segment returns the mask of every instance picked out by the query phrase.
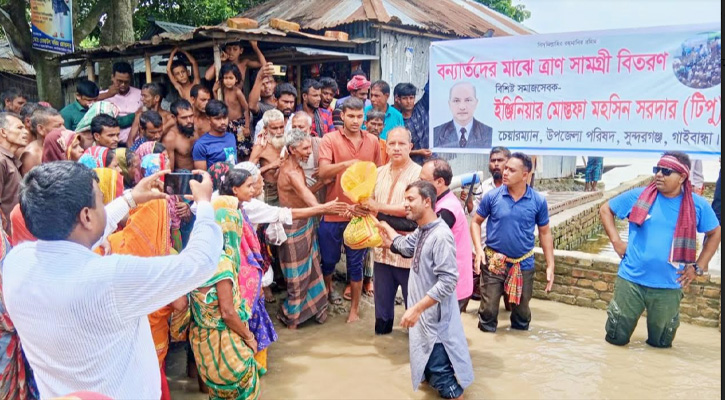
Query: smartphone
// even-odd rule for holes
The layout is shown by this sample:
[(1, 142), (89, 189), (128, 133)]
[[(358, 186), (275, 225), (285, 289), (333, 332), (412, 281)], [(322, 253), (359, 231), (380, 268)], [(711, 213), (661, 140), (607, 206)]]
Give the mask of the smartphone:
[(285, 65), (274, 65), (272, 66), (274, 70), (273, 75), (278, 76), (286, 76), (287, 66)]
[(180, 196), (192, 194), (190, 187), (190, 182), (193, 180), (200, 182), (202, 181), (202, 175), (189, 173), (169, 173), (165, 175), (164, 184), (164, 193), (171, 195), (176, 195)]

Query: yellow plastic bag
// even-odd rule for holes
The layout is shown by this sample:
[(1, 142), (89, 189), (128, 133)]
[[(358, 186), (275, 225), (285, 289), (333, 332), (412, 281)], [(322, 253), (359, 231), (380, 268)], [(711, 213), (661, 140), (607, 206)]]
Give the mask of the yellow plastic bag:
[[(356, 163), (351, 166), (343, 173), (340, 183), (344, 193), (353, 203), (360, 203), (372, 196), (375, 186), (377, 178), (377, 166), (372, 162), (366, 162), (362, 161)], [(382, 243), (382, 239), (376, 227), (377, 221), (375, 217), (371, 216), (364, 217), (353, 217), (343, 233), (344, 244), (353, 249), (360, 249), (380, 246)]]
[(358, 204), (372, 196), (375, 187), (377, 176), (377, 166), (372, 162), (367, 162), (361, 161), (355, 163), (344, 171), (341, 177), (340, 183), (344, 193), (351, 201)]
[(353, 249), (361, 249), (373, 247), (379, 247), (383, 242), (376, 226), (377, 220), (372, 216), (366, 216), (364, 217), (355, 217), (351, 219), (343, 234), (344, 244)]

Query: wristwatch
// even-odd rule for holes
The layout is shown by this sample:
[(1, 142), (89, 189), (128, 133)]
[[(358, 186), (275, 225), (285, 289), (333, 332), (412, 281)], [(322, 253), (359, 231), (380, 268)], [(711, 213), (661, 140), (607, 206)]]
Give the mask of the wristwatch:
[(129, 190), (124, 191), (123, 196), (128, 205), (130, 209), (134, 209), (137, 205), (131, 193), (131, 189), (127, 189)]
[(692, 265), (695, 270), (696, 277), (697, 276), (702, 276), (704, 275), (704, 271), (703, 269), (699, 267), (697, 263), (693, 263), (689, 265)]

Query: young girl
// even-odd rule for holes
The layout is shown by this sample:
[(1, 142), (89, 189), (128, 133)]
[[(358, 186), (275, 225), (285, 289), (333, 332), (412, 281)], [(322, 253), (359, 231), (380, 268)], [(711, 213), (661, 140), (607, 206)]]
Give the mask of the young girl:
[(217, 81), (214, 87), (214, 96), (217, 96), (219, 88), (222, 88), (222, 96), (221, 100), (228, 106), (228, 112), (229, 124), (227, 130), (235, 134), (237, 138), (237, 160), (248, 160), (253, 145), (251, 140), (250, 127), (250, 118), (248, 105), (244, 95), (238, 84), (241, 80), (241, 72), (235, 63), (225, 63), (220, 70), (220, 80)]

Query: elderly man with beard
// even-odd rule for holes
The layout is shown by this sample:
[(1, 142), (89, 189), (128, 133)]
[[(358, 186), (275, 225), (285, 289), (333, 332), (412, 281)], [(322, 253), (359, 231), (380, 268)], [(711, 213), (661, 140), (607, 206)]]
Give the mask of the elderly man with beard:
[(194, 166), (192, 151), (194, 144), (199, 136), (195, 133), (194, 118), (194, 112), (191, 103), (185, 99), (178, 99), (170, 105), (170, 110), (177, 123), (163, 136), (162, 141), (169, 154), (171, 169), (176, 170), (182, 169), (187, 170), (192, 170)]
[[(285, 129), (291, 128), (289, 122), (294, 110), (297, 96), (297, 91), (293, 85), (285, 82), (278, 85), (275, 90), (276, 104), (276, 109), (281, 112), (283, 116), (284, 126)], [(257, 124), (255, 128), (255, 142), (257, 136), (263, 134), (263, 129), (265, 128), (264, 121), (264, 116)]]
[[(312, 151), (306, 162), (302, 165), (305, 175), (308, 188), (309, 187), (313, 187), (318, 181), (319, 153), (319, 145), (321, 141), (321, 138), (310, 135), (311, 130), (312, 119), (309, 114), (303, 111), (298, 111), (291, 117), (291, 128), (301, 130), (309, 135), (312, 147)], [(318, 188), (318, 190), (313, 192), (320, 203), (324, 203), (326, 190), (324, 185)]]
[(46, 136), (50, 131), (64, 126), (64, 120), (60, 113), (55, 109), (48, 107), (40, 107), (33, 112), (30, 117), (31, 134), (36, 138), (28, 144), (21, 155), (20, 160), (22, 164), (20, 171), (24, 177), (34, 166), (41, 165), (43, 148), (43, 142)]
[[(278, 318), (290, 329), (296, 329), (298, 325), (313, 317), (319, 323), (324, 323), (327, 318), (327, 309), (328, 305), (325, 286), (322, 274), (314, 221), (312, 218), (294, 220), (291, 226), (285, 226), (285, 232), (288, 238), (279, 248), (279, 259), (287, 288), (287, 297), (281, 308)], [(324, 184), (320, 181), (308, 189), (302, 165), (304, 165), (312, 152), (312, 144), (309, 134), (298, 129), (293, 129), (286, 134), (285, 142), (288, 156), (281, 166), (278, 183), (280, 206), (294, 208), (314, 207), (320, 205), (313, 193)], [(339, 210), (345, 213), (346, 205)]]
[(261, 122), (264, 124), (264, 133), (261, 139), (256, 142), (252, 150), (249, 161), (260, 166), (260, 171), (264, 179), (265, 185), (265, 203), (272, 205), (279, 205), (279, 200), (277, 190), (277, 185), (279, 170), (281, 163), (281, 152), (285, 143), (284, 133), (285, 129), (285, 118), (282, 112), (278, 110), (270, 110), (265, 113)]
[(414, 391), (425, 380), (442, 398), (459, 399), (463, 397), (464, 389), (474, 381), (473, 368), (455, 294), (458, 275), (456, 263), (456, 249), (453, 235), (444, 221), (435, 214), (437, 191), (430, 182), (418, 181), (409, 185), (405, 192), (404, 203), (406, 218), (415, 222), (419, 227), (412, 233), (405, 236), (399, 234), (384, 221), (377, 226), (384, 238), (383, 247), (390, 248), (393, 252), (413, 259), (408, 285), (409, 292), (406, 311), (401, 320), (401, 326), (409, 329), (409, 341), (411, 376)]

